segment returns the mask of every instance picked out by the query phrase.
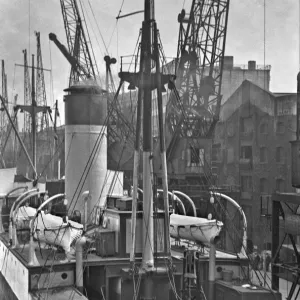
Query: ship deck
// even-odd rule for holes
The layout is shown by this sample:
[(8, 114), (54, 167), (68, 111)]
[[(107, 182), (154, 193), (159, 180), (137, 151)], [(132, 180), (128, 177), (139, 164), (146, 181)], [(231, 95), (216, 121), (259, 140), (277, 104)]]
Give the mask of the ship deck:
[[(22, 264), (28, 268), (45, 267), (66, 264), (75, 264), (75, 260), (68, 261), (63, 251), (59, 251), (56, 247), (49, 246), (44, 243), (35, 242), (35, 253), (37, 260), (37, 264), (33, 266), (28, 265), (29, 259), (29, 243), (20, 244), (15, 248), (11, 248), (9, 242), (8, 233), (6, 232), (0, 234), (0, 238), (19, 260)], [(199, 249), (199, 247), (183, 240), (180, 247), (175, 247), (175, 240), (171, 238), (171, 255), (174, 260), (183, 260), (185, 248), (196, 250), (199, 250), (201, 254), (199, 259), (207, 260), (209, 257), (209, 248), (205, 247)], [(129, 262), (129, 257), (108, 256), (104, 257), (99, 256), (93, 251), (83, 257), (83, 261), (87, 266), (96, 265), (102, 265), (118, 263), (124, 263)], [(216, 259), (223, 261), (229, 260), (230, 261), (239, 259), (240, 260), (247, 260), (247, 258), (237, 257), (237, 255), (217, 250), (216, 253)], [(137, 257), (137, 261), (141, 260)]]

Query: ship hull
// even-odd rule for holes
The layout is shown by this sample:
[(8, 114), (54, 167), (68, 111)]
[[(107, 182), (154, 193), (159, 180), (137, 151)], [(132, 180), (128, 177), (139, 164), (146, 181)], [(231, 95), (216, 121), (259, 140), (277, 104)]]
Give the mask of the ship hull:
[(9, 284), (6, 280), (4, 276), (3, 276), (0, 271), (0, 300), (18, 300), (18, 299), (11, 288)]

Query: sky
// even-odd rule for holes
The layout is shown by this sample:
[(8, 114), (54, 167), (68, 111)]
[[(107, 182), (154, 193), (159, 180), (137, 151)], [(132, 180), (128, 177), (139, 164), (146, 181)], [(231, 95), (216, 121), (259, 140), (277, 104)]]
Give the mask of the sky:
[[(271, 66), (271, 78), (270, 91), (275, 92), (296, 92), (296, 77), (299, 70), (299, 0), (273, 1), (269, 0), (231, 0), (230, 4), (225, 55), (234, 56), (234, 63), (246, 65), (249, 60), (254, 60), (260, 65), (266, 64)], [(67, 46), (66, 38), (60, 4), (60, 0), (0, 0), (0, 17), (1, 21), (0, 42), (0, 59), (4, 59), (6, 72), (8, 77), (8, 91), (9, 101), (13, 100), (13, 95), (18, 94), (19, 104), (23, 104), (24, 100), (23, 93), (24, 77), (22, 68), (14, 65), (23, 63), (23, 57), (22, 50), (26, 48), (29, 53), (36, 53), (36, 40), (34, 31), (40, 31), (41, 39), (44, 68), (52, 69), (53, 87), (52, 89), (50, 72), (45, 72), (48, 105), (53, 106), (56, 99), (58, 100), (62, 124), (64, 120), (63, 89), (68, 88), (68, 78), (70, 70), (69, 64), (53, 43), (49, 41), (48, 34), (53, 31), (61, 42)], [(120, 56), (131, 55), (134, 51), (144, 14), (138, 14), (115, 21), (123, 2), (121, 15), (129, 13), (143, 9), (143, 0), (81, 0), (85, 14), (85, 18), (91, 39), (100, 73), (106, 72), (103, 58), (107, 53), (111, 56), (117, 58), (118, 63), (111, 68), (116, 77), (120, 67)], [(177, 16), (183, 7), (188, 11), (193, 0), (157, 0), (155, 4), (155, 16), (159, 29), (164, 51), (167, 57), (175, 57), (177, 49), (178, 25)], [(264, 1), (266, 6), (264, 19)]]

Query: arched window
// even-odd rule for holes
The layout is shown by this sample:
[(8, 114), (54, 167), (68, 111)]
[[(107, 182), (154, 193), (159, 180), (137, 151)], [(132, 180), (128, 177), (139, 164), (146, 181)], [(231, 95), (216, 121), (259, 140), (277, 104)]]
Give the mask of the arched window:
[(266, 178), (261, 178), (260, 181), (260, 192), (263, 193), (268, 193), (268, 183)]

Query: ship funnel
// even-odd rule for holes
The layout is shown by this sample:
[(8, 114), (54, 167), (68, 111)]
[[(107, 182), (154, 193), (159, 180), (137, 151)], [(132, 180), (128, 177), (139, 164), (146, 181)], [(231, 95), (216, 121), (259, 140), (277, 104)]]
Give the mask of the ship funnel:
[[(90, 220), (95, 207), (103, 205), (106, 195), (106, 188), (103, 188), (107, 171), (107, 129), (106, 125), (107, 111), (107, 97), (105, 91), (98, 86), (88, 85), (76, 85), (64, 90), (70, 94), (64, 96), (65, 108), (65, 189), (66, 197), (69, 201), (67, 206), (69, 215), (80, 212), (81, 216), (88, 216)], [(84, 210), (84, 202), (81, 198), (84, 191), (89, 191), (89, 198), (86, 204), (87, 213)]]

